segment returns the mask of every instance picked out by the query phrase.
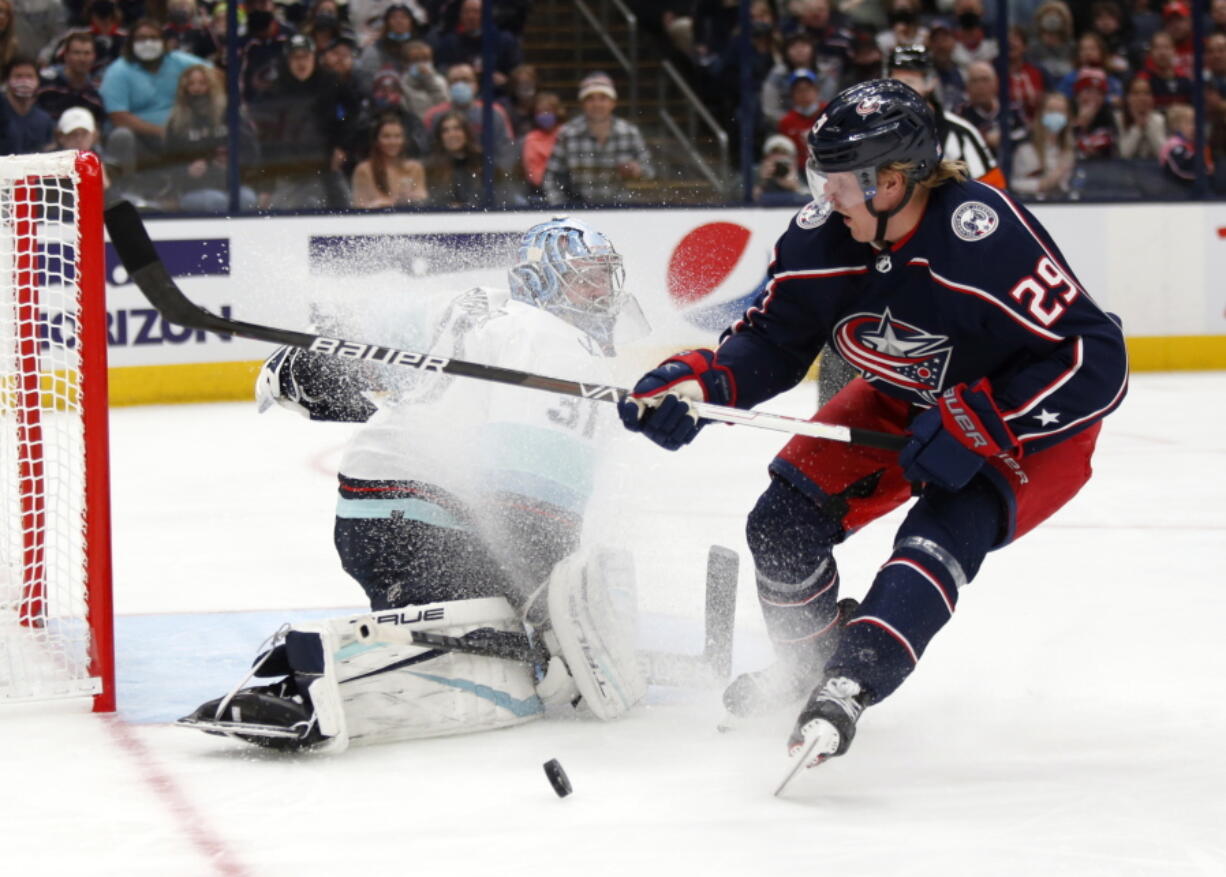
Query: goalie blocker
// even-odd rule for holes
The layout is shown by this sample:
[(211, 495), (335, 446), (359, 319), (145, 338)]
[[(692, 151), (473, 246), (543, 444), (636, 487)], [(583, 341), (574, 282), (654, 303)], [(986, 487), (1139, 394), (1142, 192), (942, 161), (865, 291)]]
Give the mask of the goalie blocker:
[[(350, 745), (439, 736), (508, 727), (542, 717), (547, 705), (576, 703), (601, 720), (615, 719), (644, 698), (651, 671), (662, 665), (670, 668), (664, 684), (703, 684), (726, 677), (731, 650), (731, 612), (735, 602), (736, 554), (713, 546), (708, 567), (707, 646), (702, 656), (636, 653), (637, 613), (633, 564), (627, 552), (604, 550), (570, 556), (556, 566), (547, 584), (551, 623), (530, 638), (519, 615), (504, 598), (485, 598), (415, 606), (282, 628), (258, 657), (251, 671), (226, 695), (203, 705), (178, 723), (272, 748), (341, 752)], [(245, 687), (252, 679), (273, 679), (267, 684)]]

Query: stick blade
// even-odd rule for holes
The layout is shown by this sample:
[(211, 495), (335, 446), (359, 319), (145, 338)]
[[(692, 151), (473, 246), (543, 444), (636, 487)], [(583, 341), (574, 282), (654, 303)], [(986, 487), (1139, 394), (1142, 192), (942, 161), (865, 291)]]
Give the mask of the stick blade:
[(716, 677), (725, 681), (730, 677), (731, 671), (737, 589), (739, 572), (739, 555), (735, 550), (719, 545), (713, 545), (709, 548), (707, 565), (704, 655)]

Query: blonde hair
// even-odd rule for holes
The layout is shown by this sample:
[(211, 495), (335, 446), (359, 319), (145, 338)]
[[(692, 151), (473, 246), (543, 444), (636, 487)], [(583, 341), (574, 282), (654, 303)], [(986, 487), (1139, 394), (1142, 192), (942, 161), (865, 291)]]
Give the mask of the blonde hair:
[(180, 75), (177, 85), (176, 98), (166, 124), (167, 130), (178, 130), (187, 128), (194, 121), (188, 99), (187, 85), (198, 70), (203, 74), (208, 85), (209, 109), (208, 123), (216, 126), (225, 122), (226, 98), (225, 87), (213, 68), (197, 63), (185, 69)]
[[(969, 172), (966, 163), (960, 160), (952, 160), (942, 159), (938, 164), (934, 172), (924, 179), (916, 182), (917, 188), (932, 190), (948, 182), (962, 182), (969, 179)], [(883, 166), (879, 171), (896, 171), (908, 176), (915, 166), (915, 162), (892, 162)]]
[(1180, 103), (1176, 103), (1167, 108), (1166, 113), (1168, 127), (1173, 129), (1179, 125), (1194, 121), (1195, 115), (1194, 109), (1189, 105)]

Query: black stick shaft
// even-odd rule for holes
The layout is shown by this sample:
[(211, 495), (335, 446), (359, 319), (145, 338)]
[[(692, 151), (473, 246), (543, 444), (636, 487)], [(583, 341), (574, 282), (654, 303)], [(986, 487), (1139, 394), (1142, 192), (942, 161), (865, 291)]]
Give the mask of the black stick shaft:
[[(142, 293), (167, 320), (187, 328), (211, 331), (301, 348), (320, 354), (345, 360), (369, 362), (456, 375), (617, 404), (629, 394), (624, 388), (550, 377), (539, 374), (408, 351), (385, 346), (260, 325), (218, 316), (191, 302), (179, 288), (162, 263), (135, 208), (125, 200), (105, 210), (105, 224), (122, 263)], [(703, 403), (691, 403), (702, 418), (898, 451), (906, 444), (905, 436), (821, 423), (793, 417)]]

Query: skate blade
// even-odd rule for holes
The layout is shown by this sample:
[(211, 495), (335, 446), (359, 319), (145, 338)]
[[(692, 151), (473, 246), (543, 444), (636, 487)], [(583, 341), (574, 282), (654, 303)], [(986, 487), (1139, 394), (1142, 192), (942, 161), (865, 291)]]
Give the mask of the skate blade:
[(206, 733), (224, 736), (249, 736), (278, 739), (302, 740), (306, 733), (280, 726), (199, 719), (189, 716), (177, 720), (174, 725), (200, 730)]
[(818, 766), (823, 763), (837, 750), (839, 741), (838, 733), (826, 722), (829, 733), (824, 729), (819, 728), (813, 738), (799, 749), (793, 750), (792, 757), (797, 759), (774, 791), (774, 796), (779, 797), (793, 780), (804, 769)]

